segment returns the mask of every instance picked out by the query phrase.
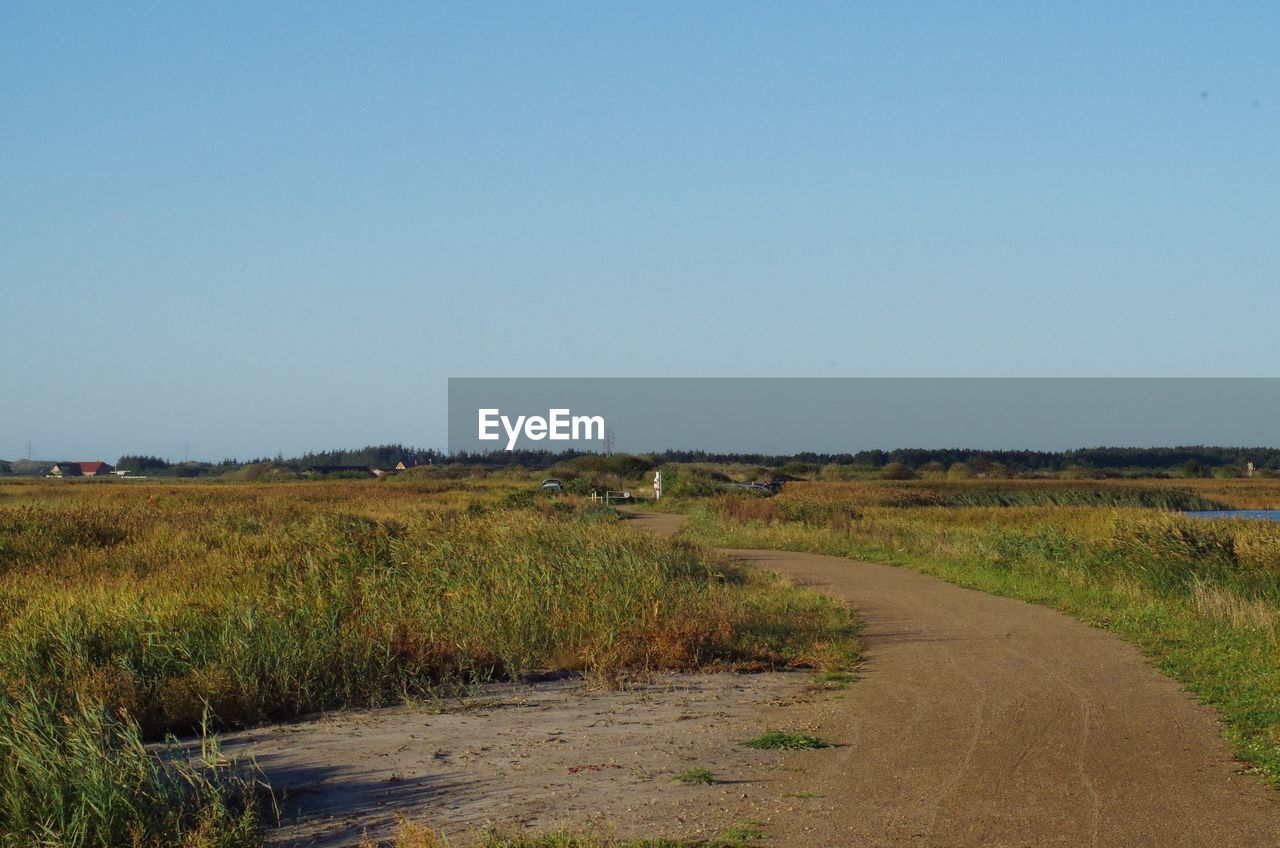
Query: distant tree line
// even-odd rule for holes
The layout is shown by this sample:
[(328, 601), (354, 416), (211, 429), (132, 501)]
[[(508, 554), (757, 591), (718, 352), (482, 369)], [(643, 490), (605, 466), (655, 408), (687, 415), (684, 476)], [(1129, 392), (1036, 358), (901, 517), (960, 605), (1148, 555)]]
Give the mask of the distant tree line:
[(1102, 469), (1117, 469), (1139, 468), (1157, 470), (1185, 469), (1191, 462), (1203, 467), (1243, 466), (1252, 460), (1256, 468), (1280, 469), (1280, 449), (1201, 446), (1167, 448), (1138, 448), (1104, 447), (1056, 451), (947, 449), (924, 449), (870, 450), (853, 453), (825, 453), (803, 452), (789, 455), (731, 454), (668, 450), (653, 456), (658, 462), (731, 462), (776, 467), (789, 464), (862, 466), (880, 468), (890, 464), (899, 464), (914, 470), (932, 462), (947, 466), (958, 462), (1002, 465), (1014, 471), (1061, 471), (1074, 467)]
[(372, 446), (355, 449), (344, 449), (306, 453), (299, 457), (283, 461), (290, 466), (356, 466), (389, 469), (402, 462), (408, 467), (440, 463), (443, 457), (436, 450), (425, 450), (397, 444)]
[[(790, 454), (715, 452), (670, 449), (641, 456), (618, 454), (614, 456), (571, 450), (557, 452), (522, 450), (445, 454), (436, 450), (394, 444), (311, 452), (287, 459), (282, 455), (245, 460), (226, 458), (217, 463), (189, 461), (173, 464), (156, 455), (123, 455), (116, 464), (116, 469), (151, 476), (196, 477), (217, 476), (251, 465), (268, 465), (297, 472), (312, 466), (342, 466), (390, 469), (402, 462), (408, 467), (419, 465), (467, 465), (498, 469), (519, 467), (536, 472), (571, 460), (602, 471), (636, 474), (665, 463), (733, 463), (766, 467), (784, 473), (806, 473), (827, 466), (915, 472), (964, 464), (975, 469), (997, 466), (1014, 473), (1053, 473), (1081, 469), (1103, 472), (1171, 472), (1193, 476), (1224, 468), (1242, 471), (1249, 461), (1259, 470), (1280, 470), (1280, 448), (1199, 446), (1149, 448), (1097, 447), (1062, 451), (939, 449), (868, 450), (850, 453), (801, 452)], [(52, 462), (24, 460), (0, 461), (0, 475), (46, 475)]]
[(475, 452), (460, 451), (449, 455), (442, 460), (446, 462), (470, 465), (479, 465), (491, 468), (509, 468), (520, 467), (532, 470), (544, 469), (554, 465), (581, 457), (599, 455), (576, 450), (554, 451), (513, 450), (509, 451)]
[[(851, 453), (802, 452), (791, 454), (731, 453), (671, 449), (644, 455), (655, 465), (672, 462), (687, 463), (733, 463), (778, 468), (817, 468), (830, 465), (883, 469), (891, 464), (913, 471), (934, 464), (946, 468), (960, 462), (977, 467), (999, 465), (1015, 472), (1059, 472), (1074, 468), (1105, 470), (1143, 469), (1157, 471), (1189, 471), (1195, 468), (1231, 467), (1243, 469), (1249, 461), (1258, 469), (1280, 469), (1280, 449), (1206, 446), (1186, 446), (1167, 448), (1133, 448), (1111, 447), (1086, 448), (1063, 451), (946, 449), (922, 449), (868, 450)], [(490, 453), (457, 453), (441, 460), (496, 468), (520, 466), (534, 471), (584, 456), (599, 456), (576, 451), (495, 451)]]
[(116, 470), (121, 471), (127, 471), (131, 473), (140, 473), (167, 469), (171, 466), (168, 461), (157, 456), (139, 455), (121, 455), (116, 464)]
[(6, 471), (0, 471), (3, 474), (10, 474), (16, 476), (42, 476), (48, 473), (55, 463), (50, 461), (38, 460), (19, 459), (5, 462)]

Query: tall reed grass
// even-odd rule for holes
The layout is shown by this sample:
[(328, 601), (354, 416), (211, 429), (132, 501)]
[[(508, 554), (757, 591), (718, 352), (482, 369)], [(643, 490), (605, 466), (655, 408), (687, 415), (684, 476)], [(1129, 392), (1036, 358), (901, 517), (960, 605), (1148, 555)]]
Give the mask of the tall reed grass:
[(708, 563), (705, 551), (630, 531), (612, 519), (574, 510), (551, 518), (534, 509), (415, 510), (384, 520), (317, 510), (230, 508), (180, 501), (170, 504), (28, 508), (0, 511), (9, 566), (0, 577), (0, 662), (11, 684), (69, 696), (81, 692), (132, 715), (148, 735), (193, 731), (207, 708), (221, 725), (251, 724), (334, 707), (375, 705), (429, 690), (439, 683), (516, 676), (541, 667), (614, 675), (628, 669), (688, 668), (737, 660), (783, 661), (787, 647), (750, 643), (752, 585), (732, 565)]
[(452, 685), (543, 670), (578, 671), (613, 680), (643, 670), (787, 666), (845, 668), (856, 659), (856, 621), (848, 610), (819, 595), (743, 569), (694, 544), (661, 540), (625, 526), (613, 515), (572, 499), (513, 497), (512, 485), (350, 482), (317, 484), (24, 486), (0, 502), (0, 806), (0, 845), (238, 846), (255, 839), (244, 793), (202, 771), (165, 766), (142, 742), (178, 733), (280, 720), (317, 710), (378, 705)]
[(149, 848), (250, 848), (261, 842), (254, 785), (222, 766), (215, 748), (206, 749), (197, 760), (175, 755), (163, 760), (145, 746), (136, 724), (125, 715), (114, 714), (86, 697), (73, 697), (61, 703), (48, 695), (27, 691), (21, 699), (0, 694), (0, 847), (58, 846), (68, 848), (109, 848), (113, 846), (145, 846)]

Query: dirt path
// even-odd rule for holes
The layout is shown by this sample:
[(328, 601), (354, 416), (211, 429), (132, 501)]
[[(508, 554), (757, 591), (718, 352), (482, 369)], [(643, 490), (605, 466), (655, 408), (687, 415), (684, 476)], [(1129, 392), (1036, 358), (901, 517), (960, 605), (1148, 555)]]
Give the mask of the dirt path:
[[(917, 572), (834, 557), (774, 551), (738, 550), (729, 554), (851, 602), (865, 619), (865, 676), (841, 698), (812, 706), (814, 727), (842, 747), (794, 756), (789, 793), (817, 793), (807, 814), (784, 817), (784, 809), (760, 811), (772, 821), (770, 846), (1118, 846), (1280, 847), (1280, 795), (1242, 772), (1221, 737), (1214, 713), (1150, 666), (1130, 644), (1048, 609), (967, 590)], [(636, 524), (667, 536), (679, 529), (681, 517), (639, 512)]]

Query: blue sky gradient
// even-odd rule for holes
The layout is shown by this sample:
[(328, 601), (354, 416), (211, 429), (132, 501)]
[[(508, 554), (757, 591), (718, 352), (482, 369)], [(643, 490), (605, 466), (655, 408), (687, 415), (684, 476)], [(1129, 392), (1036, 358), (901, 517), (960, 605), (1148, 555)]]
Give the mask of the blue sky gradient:
[(444, 447), (447, 376), (1274, 376), (1280, 356), (1280, 155), (1280, 7), (1273, 4), (776, 3), (564, 4), (8, 4), (0, 17), (0, 455), (84, 459), (138, 452), (220, 459), (391, 441)]

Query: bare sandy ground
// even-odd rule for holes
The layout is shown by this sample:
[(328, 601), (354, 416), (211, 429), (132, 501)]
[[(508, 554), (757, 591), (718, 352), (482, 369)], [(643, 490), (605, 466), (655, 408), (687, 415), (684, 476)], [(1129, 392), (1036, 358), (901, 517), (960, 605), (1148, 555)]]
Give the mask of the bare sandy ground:
[[(660, 675), (623, 691), (592, 691), (579, 679), (520, 686), (492, 684), (466, 700), (341, 713), (223, 736), (223, 752), (234, 759), (254, 759), (281, 799), (282, 827), (270, 835), (276, 844), (343, 846), (391, 837), (401, 815), (430, 826), (462, 844), (490, 824), (508, 833), (542, 833), (562, 828), (609, 837), (646, 838), (655, 836), (706, 837), (756, 814), (759, 794), (775, 794), (785, 755), (743, 747), (740, 742), (762, 731), (804, 723), (799, 713), (834, 693), (814, 691), (811, 675), (799, 673)], [(713, 771), (716, 784), (687, 786), (674, 781), (675, 774), (697, 766)]]

